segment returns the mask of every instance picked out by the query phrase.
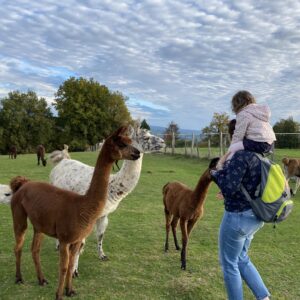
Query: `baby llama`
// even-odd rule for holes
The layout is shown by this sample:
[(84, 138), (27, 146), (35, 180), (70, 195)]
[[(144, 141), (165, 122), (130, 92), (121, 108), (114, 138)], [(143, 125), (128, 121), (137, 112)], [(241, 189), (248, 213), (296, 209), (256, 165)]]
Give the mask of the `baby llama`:
[(176, 232), (176, 228), (179, 221), (182, 235), (181, 265), (181, 269), (186, 270), (186, 252), (189, 236), (194, 225), (202, 216), (204, 211), (204, 203), (212, 178), (210, 174), (210, 170), (216, 168), (219, 158), (213, 158), (211, 161), (207, 170), (201, 176), (194, 190), (191, 189), (184, 184), (176, 181), (167, 183), (163, 188), (163, 199), (166, 224), (166, 232), (165, 251), (169, 251), (169, 233), (171, 226), (176, 250), (180, 250), (177, 239)]

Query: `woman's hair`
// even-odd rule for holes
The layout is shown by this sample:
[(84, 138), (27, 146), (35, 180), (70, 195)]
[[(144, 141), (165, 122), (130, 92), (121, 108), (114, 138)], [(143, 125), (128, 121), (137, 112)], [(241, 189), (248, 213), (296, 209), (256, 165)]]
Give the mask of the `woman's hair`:
[(228, 124), (228, 132), (230, 136), (230, 138), (231, 140), (234, 133), (236, 123), (236, 119), (232, 119)]
[(248, 105), (252, 103), (256, 103), (256, 101), (254, 97), (250, 92), (244, 90), (237, 92), (232, 98), (232, 104), (231, 102), (232, 110), (234, 113), (238, 113), (241, 109)]

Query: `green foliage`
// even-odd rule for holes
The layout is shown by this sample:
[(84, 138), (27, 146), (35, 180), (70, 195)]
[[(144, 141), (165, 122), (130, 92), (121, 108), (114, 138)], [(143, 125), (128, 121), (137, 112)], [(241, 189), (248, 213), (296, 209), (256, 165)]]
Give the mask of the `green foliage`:
[(220, 132), (224, 133), (228, 132), (229, 115), (226, 113), (214, 113), (213, 118), (210, 124), (211, 132), (219, 133)]
[(300, 146), (300, 134), (298, 135), (292, 135), (284, 134), (285, 133), (300, 133), (300, 123), (294, 121), (292, 117), (287, 118), (289, 119), (282, 119), (274, 125), (273, 130), (277, 133), (276, 137), (277, 139), (276, 143), (276, 147), (283, 148), (299, 148)]
[(148, 124), (145, 119), (141, 122), (141, 123), (140, 127), (145, 129), (150, 130), (150, 126)]
[(102, 85), (92, 79), (88, 80), (81, 78), (76, 78), (72, 77), (64, 82), (59, 88), (55, 96), (56, 103), (54, 105), (58, 112), (57, 124), (59, 129), (58, 138), (61, 144), (66, 143), (70, 145), (70, 150), (84, 150), (87, 145), (93, 145), (109, 135), (113, 131), (123, 124), (131, 121), (130, 114), (125, 104), (126, 99), (120, 92), (112, 92), (104, 85)]
[(47, 107), (47, 101), (43, 98), (38, 98), (35, 92), (29, 91), (26, 93), (22, 93), (18, 91), (8, 93), (8, 97), (2, 99), (1, 102), (2, 109), (0, 111), (0, 137), (1, 135), (0, 151), (5, 154), (11, 145), (15, 145), (19, 152), (31, 152), (35, 151), (37, 145), (43, 144), (47, 147), (51, 148), (51, 138), (53, 135), (54, 125), (54, 121), (49, 107)]
[(228, 133), (229, 115), (225, 112), (223, 113), (214, 113), (212, 120), (209, 125), (202, 129), (202, 133), (204, 136), (203, 141), (207, 141), (210, 137), (212, 144), (218, 144), (219, 140), (219, 135), (217, 134), (221, 132), (224, 133)]

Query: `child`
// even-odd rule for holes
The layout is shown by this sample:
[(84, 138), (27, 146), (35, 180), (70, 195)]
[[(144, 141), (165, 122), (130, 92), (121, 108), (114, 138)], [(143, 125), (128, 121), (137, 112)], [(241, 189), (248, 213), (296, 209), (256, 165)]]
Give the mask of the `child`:
[(276, 138), (275, 134), (269, 122), (271, 113), (269, 107), (265, 105), (256, 104), (256, 101), (253, 95), (247, 91), (239, 91), (233, 96), (231, 106), (232, 104), (232, 110), (236, 115), (236, 122), (230, 146), (226, 154), (219, 161), (217, 168), (221, 169), (225, 161), (230, 159), (234, 153), (240, 150), (245, 150), (265, 154), (272, 152)]

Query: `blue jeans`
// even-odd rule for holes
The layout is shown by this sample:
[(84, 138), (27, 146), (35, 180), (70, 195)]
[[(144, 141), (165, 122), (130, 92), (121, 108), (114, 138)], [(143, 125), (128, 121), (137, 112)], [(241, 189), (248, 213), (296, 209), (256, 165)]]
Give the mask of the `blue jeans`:
[(229, 300), (243, 300), (243, 295), (242, 280), (246, 281), (245, 282), (257, 299), (262, 299), (270, 295), (268, 290), (262, 280), (260, 275), (248, 256), (248, 249), (255, 233), (265, 224), (257, 218), (251, 209), (242, 212), (231, 212), (225, 211), (222, 222), (220, 226), (219, 239), (219, 256), (228, 297)]

